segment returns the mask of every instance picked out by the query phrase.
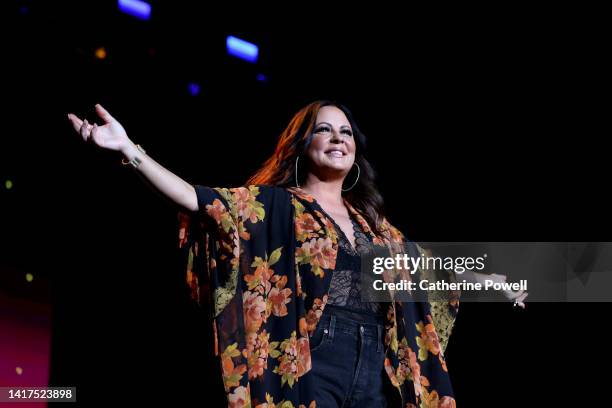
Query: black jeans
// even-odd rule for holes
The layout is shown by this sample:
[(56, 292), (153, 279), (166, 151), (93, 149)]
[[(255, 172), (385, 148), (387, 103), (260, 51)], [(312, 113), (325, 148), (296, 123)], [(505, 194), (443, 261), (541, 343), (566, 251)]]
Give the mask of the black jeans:
[(382, 317), (357, 314), (329, 305), (324, 310), (311, 341), (312, 373), (315, 383), (315, 398), (318, 408), (352, 408), (357, 407), (372, 408), (387, 407), (384, 388), (384, 329)]

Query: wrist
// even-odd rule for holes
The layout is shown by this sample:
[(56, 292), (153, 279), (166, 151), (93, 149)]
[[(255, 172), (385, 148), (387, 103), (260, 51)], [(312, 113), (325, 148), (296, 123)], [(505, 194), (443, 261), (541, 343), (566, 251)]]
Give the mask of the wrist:
[(136, 168), (141, 164), (146, 152), (139, 144), (135, 144), (131, 142), (130, 143), (129, 147), (124, 150), (124, 157), (121, 162), (124, 165), (130, 165)]
[(130, 140), (128, 140), (125, 144), (120, 150), (120, 151), (125, 158), (125, 159), (130, 160), (136, 155), (138, 151), (136, 145)]

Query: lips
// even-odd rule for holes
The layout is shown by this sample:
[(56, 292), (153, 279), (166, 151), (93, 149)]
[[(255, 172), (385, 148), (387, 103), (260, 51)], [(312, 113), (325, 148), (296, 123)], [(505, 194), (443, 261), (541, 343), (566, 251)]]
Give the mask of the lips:
[(326, 151), (325, 150), (325, 154), (329, 155), (333, 157), (342, 157), (346, 155), (346, 154), (343, 150), (337, 149), (330, 149)]

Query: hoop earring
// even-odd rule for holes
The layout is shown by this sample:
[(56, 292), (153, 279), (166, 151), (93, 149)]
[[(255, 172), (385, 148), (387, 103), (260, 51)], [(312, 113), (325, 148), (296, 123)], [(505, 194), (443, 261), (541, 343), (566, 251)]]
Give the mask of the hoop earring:
[(299, 156), (296, 157), (295, 166), (295, 183), (297, 188), (300, 188), (300, 186), (298, 182), (298, 164)]
[(357, 171), (357, 177), (353, 184), (347, 189), (343, 189), (341, 190), (345, 192), (351, 190), (357, 183), (359, 179), (360, 175), (360, 166), (355, 161), (354, 165), (356, 165), (358, 170)]

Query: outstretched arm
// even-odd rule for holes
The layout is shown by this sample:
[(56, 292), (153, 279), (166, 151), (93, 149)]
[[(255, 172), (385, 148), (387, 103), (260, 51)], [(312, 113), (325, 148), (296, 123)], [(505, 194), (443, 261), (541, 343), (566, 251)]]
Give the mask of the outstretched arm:
[[(505, 283), (507, 279), (506, 275), (496, 274), (485, 274), (477, 272), (468, 269), (460, 276), (468, 282), (485, 284), (485, 280), (492, 280), (496, 283)], [(524, 300), (528, 296), (528, 292), (522, 290), (518, 291), (508, 290), (505, 289), (500, 291), (508, 300), (514, 301), (516, 306), (523, 308), (525, 308)]]
[(148, 155), (141, 152), (129, 138), (123, 126), (104, 109), (101, 105), (97, 104), (95, 108), (98, 115), (103, 121), (103, 125), (91, 124), (86, 120), (82, 120), (72, 113), (68, 114), (68, 118), (76, 131), (80, 134), (84, 141), (93, 143), (102, 148), (121, 152), (127, 160), (131, 160), (136, 156), (141, 162), (137, 170), (151, 186), (178, 205), (191, 211), (198, 211), (198, 205), (196, 193), (193, 186), (159, 164)]
[[(466, 280), (467, 282), (484, 284), (486, 280), (491, 280), (497, 283), (505, 283), (507, 279), (506, 275), (493, 273), (491, 274), (487, 274), (476, 272), (470, 269), (466, 269), (461, 275), (456, 277)], [(503, 289), (498, 292), (509, 300), (513, 301), (515, 305), (525, 309), (525, 300), (529, 293), (523, 290), (517, 291)], [(429, 248), (421, 248), (422, 255), (429, 257), (433, 257), (437, 255)]]

